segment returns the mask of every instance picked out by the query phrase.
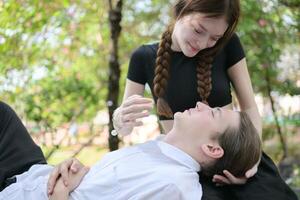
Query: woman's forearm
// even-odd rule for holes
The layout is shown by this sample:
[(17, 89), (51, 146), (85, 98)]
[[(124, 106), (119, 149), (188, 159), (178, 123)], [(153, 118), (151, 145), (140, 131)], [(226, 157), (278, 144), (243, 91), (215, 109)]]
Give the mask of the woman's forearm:
[(257, 130), (259, 134), (259, 135), (261, 139), (262, 133), (262, 122), (261, 117), (256, 106), (254, 107), (244, 110), (248, 115), (250, 118), (254, 126)]

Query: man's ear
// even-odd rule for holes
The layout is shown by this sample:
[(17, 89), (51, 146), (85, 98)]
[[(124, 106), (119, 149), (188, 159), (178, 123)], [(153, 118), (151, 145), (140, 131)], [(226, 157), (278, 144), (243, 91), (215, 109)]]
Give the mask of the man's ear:
[(218, 145), (208, 144), (203, 144), (201, 147), (203, 152), (208, 156), (215, 159), (221, 158), (224, 154), (224, 152), (223, 148)]

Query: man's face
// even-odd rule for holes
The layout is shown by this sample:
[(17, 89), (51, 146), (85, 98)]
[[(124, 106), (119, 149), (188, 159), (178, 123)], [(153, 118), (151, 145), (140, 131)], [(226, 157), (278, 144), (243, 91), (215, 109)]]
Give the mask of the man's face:
[(183, 112), (179, 112), (175, 113), (174, 118), (174, 123), (175, 127), (180, 129), (180, 131), (185, 131), (192, 132), (199, 135), (204, 136), (212, 137), (217, 133), (223, 133), (227, 128), (232, 127), (238, 127), (239, 123), (239, 113), (234, 111), (221, 108), (212, 108), (200, 102), (198, 102), (195, 108), (190, 109)]

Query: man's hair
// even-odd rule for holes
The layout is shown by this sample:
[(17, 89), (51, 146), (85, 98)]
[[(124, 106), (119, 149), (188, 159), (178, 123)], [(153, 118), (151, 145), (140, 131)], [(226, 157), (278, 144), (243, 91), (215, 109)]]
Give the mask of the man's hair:
[[(196, 56), (198, 60), (197, 68), (195, 76), (197, 77), (197, 91), (202, 100), (202, 102), (208, 104), (208, 98), (212, 89), (211, 78), (211, 69), (213, 60), (217, 53), (232, 36), (237, 26), (240, 14), (240, 5), (239, 0), (178, 0), (174, 7), (175, 21), (189, 14), (196, 13), (204, 13), (207, 17), (216, 18), (224, 16), (228, 24), (228, 27), (224, 34), (213, 47), (201, 50)], [(166, 117), (173, 118), (173, 113), (168, 103), (164, 98), (166, 91), (169, 78), (169, 71), (171, 60), (171, 50), (172, 40), (171, 36), (173, 31), (174, 24), (173, 21), (162, 35), (157, 54), (155, 72), (155, 76), (153, 81), (154, 85), (154, 94), (157, 98), (157, 113)]]
[(237, 128), (229, 127), (224, 133), (219, 135), (217, 139), (220, 145), (224, 151), (224, 155), (219, 159), (212, 165), (208, 167), (204, 167), (202, 171), (203, 175), (211, 177), (215, 174), (222, 174), (223, 170), (227, 170), (235, 176), (240, 177), (245, 176), (246, 171), (252, 168), (259, 160), (261, 156), (262, 151), (262, 147), (260, 138), (256, 129), (253, 125), (248, 115), (244, 112), (240, 112), (240, 122)]

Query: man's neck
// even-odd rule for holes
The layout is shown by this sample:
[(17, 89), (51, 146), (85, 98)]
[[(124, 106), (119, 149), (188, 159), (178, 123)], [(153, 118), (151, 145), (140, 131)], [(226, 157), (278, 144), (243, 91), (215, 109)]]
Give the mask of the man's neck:
[[(193, 142), (189, 140), (189, 138), (184, 137), (184, 134), (180, 133), (182, 134), (177, 133), (173, 130), (170, 131), (170, 132), (166, 134), (166, 135), (163, 139), (163, 141), (183, 151), (189, 155), (195, 160), (199, 163), (200, 163), (201, 159), (199, 155), (199, 154), (195, 153), (197, 152), (197, 147), (193, 145)], [(180, 136), (182, 137), (179, 137)]]

